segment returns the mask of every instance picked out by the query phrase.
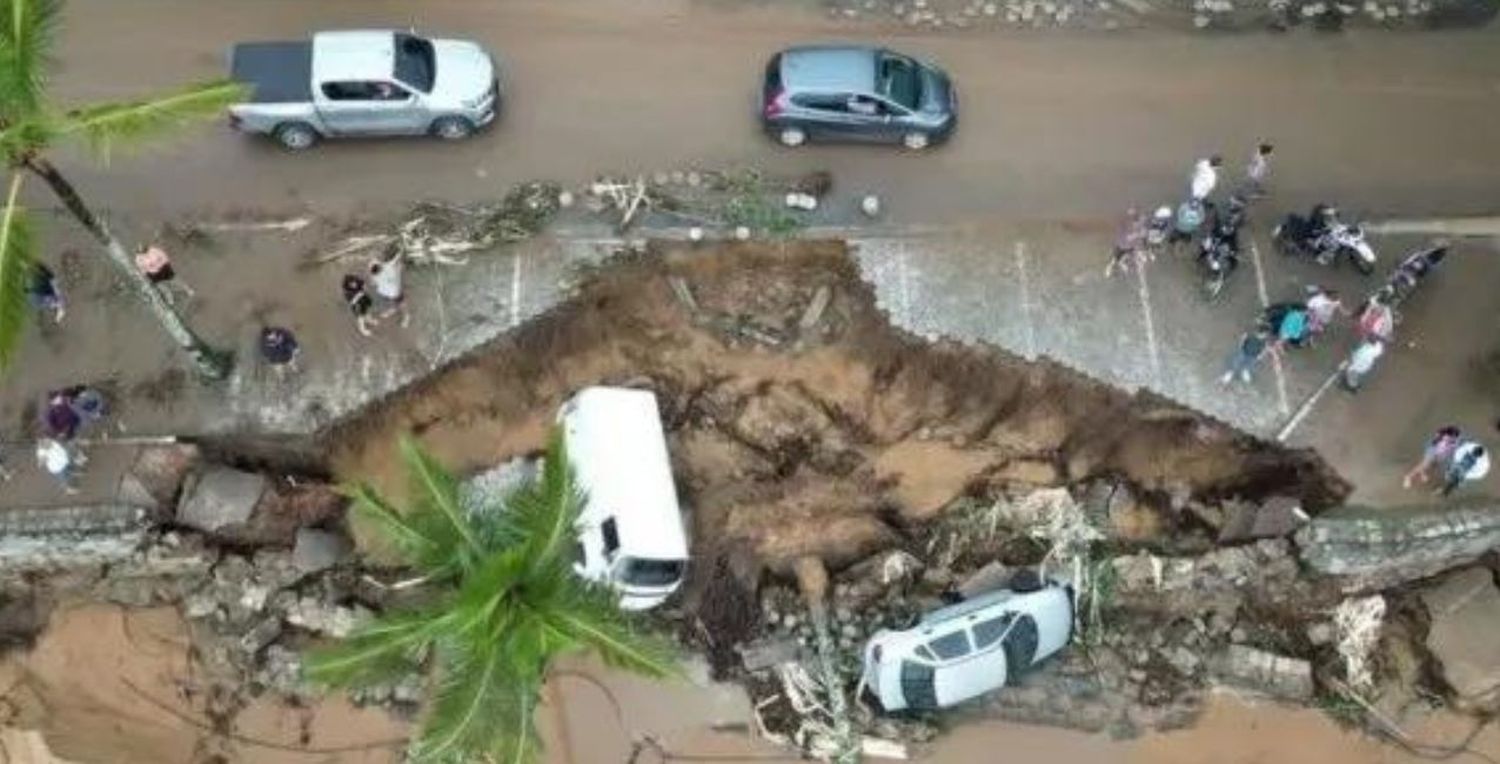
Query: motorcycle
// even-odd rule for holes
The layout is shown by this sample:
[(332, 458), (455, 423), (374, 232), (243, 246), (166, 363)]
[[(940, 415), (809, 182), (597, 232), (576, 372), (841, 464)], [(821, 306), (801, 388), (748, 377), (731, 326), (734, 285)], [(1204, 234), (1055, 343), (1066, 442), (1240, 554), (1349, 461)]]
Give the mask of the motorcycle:
[(1376, 254), (1359, 226), (1341, 223), (1335, 208), (1319, 203), (1306, 217), (1291, 212), (1272, 231), (1273, 242), (1282, 255), (1307, 257), (1327, 266), (1341, 258), (1346, 259), (1364, 275), (1370, 275), (1375, 270)]
[(1204, 271), (1204, 291), (1207, 299), (1213, 301), (1221, 294), (1229, 276), (1238, 267), (1240, 254), (1239, 230), (1245, 219), (1245, 203), (1238, 196), (1232, 196), (1223, 211), (1214, 210), (1214, 222), (1200, 244), (1199, 261)]
[(1398, 306), (1412, 294), (1419, 283), (1427, 277), (1441, 262), (1447, 255), (1449, 247), (1446, 243), (1438, 243), (1410, 254), (1402, 260), (1394, 270), (1380, 291), (1382, 301), (1393, 308)]

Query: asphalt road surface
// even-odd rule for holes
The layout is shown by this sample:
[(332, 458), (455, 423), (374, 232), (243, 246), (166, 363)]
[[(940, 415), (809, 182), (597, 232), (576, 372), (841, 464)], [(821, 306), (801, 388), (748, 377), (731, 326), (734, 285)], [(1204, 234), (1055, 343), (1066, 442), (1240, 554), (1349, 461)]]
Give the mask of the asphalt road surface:
[[(392, 0), (130, 0), (74, 0), (64, 18), (56, 91), (65, 102), (128, 98), (197, 79), (224, 76), (227, 50), (236, 41), (295, 38), (326, 28), (415, 26), (429, 34), (471, 37), (490, 47), (502, 63), (507, 109), (495, 128), (457, 147), (410, 139), (339, 143), (294, 156), (216, 124), (161, 150), (116, 160), (106, 174), (73, 164), (85, 193), (113, 209), (156, 215), (274, 212), (291, 209), (340, 210), (428, 196), (456, 199), (491, 197), (514, 181), (537, 177), (583, 180), (602, 172), (735, 163), (782, 170), (829, 169), (843, 188), (883, 193), (894, 221), (959, 222), (981, 218), (1052, 220), (1115, 213), (1133, 199), (1181, 195), (1192, 159), (1218, 150), (1236, 172), (1258, 139), (1278, 144), (1274, 172), (1289, 203), (1330, 199), (1367, 214), (1489, 211), (1500, 179), (1500, 36), (1490, 30), (1421, 34), (1180, 35), (1163, 33), (927, 32), (828, 21), (792, 3), (746, 10), (681, 0), (425, 0), (419, 4)], [(790, 44), (843, 39), (876, 41), (935, 60), (952, 71), (961, 97), (961, 126), (951, 144), (921, 156), (879, 146), (780, 148), (761, 135), (756, 119), (760, 71), (771, 52)]]

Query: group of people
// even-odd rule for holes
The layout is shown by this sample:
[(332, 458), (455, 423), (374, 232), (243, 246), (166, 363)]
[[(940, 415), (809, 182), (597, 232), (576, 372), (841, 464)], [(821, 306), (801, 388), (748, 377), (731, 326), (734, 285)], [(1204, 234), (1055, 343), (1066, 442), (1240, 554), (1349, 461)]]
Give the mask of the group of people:
[[(354, 319), (356, 329), (362, 336), (373, 336), (373, 328), (382, 321), (399, 315), (399, 326), (406, 327), (411, 321), (405, 302), (404, 284), (405, 254), (394, 248), (382, 256), (368, 261), (363, 273), (347, 273), (340, 279), (340, 297)], [(260, 330), (258, 346), (262, 361), (281, 379), (298, 370), (301, 347), (294, 333), (288, 327), (267, 325)]]
[(1448, 425), (1441, 428), (1429, 439), (1417, 464), (1403, 476), (1403, 487), (1408, 489), (1430, 482), (1432, 471), (1437, 471), (1443, 479), (1436, 491), (1439, 495), (1447, 496), (1464, 483), (1481, 479), (1487, 475), (1490, 468), (1490, 459), (1486, 448), (1480, 443), (1466, 437), (1457, 426)]
[[(134, 255), (134, 265), (168, 304), (175, 304), (179, 296), (186, 302), (196, 296), (196, 292), (178, 276), (170, 256), (159, 244), (153, 243), (140, 248)], [(54, 323), (61, 323), (66, 314), (66, 303), (60, 279), (52, 269), (40, 261), (36, 261), (32, 263), (27, 289), (28, 298), (33, 308), (40, 314), (50, 317)]]
[[(89, 427), (103, 420), (108, 412), (107, 399), (101, 391), (91, 387), (79, 385), (49, 392), (40, 417), (41, 436), (37, 440), (35, 454), (38, 465), (58, 482), (67, 493), (77, 493), (77, 477), (88, 460), (83, 451), (77, 447), (78, 436)], [(0, 476), (9, 480), (9, 473), (0, 471)]]
[(1391, 340), (1396, 322), (1393, 307), (1377, 293), (1352, 312), (1337, 290), (1315, 285), (1308, 287), (1305, 300), (1272, 304), (1263, 311), (1254, 328), (1242, 335), (1231, 355), (1219, 383), (1227, 385), (1237, 380), (1247, 383), (1252, 380), (1251, 373), (1258, 363), (1289, 348), (1310, 347), (1341, 316), (1354, 318), (1356, 342), (1342, 369), (1341, 382), (1349, 392), (1357, 392)]

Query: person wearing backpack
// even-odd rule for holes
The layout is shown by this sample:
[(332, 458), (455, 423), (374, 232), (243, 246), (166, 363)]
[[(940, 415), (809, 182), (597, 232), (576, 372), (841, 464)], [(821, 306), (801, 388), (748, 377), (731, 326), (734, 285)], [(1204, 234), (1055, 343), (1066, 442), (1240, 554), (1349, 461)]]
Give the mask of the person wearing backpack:
[(1465, 441), (1454, 450), (1445, 472), (1445, 480), (1440, 492), (1442, 496), (1448, 496), (1463, 483), (1481, 479), (1486, 476), (1490, 468), (1490, 461), (1487, 451), (1483, 445), (1473, 441)]

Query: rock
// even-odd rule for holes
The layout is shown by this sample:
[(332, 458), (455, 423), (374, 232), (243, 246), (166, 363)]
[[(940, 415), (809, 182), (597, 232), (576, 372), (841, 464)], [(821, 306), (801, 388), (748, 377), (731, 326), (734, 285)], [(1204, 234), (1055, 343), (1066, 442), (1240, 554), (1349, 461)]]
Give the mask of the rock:
[(1214, 531), (1221, 531), (1225, 525), (1225, 510), (1223, 506), (1215, 505), (1207, 505), (1197, 502), (1191, 502), (1186, 505), (1186, 512), (1203, 523)]
[(370, 617), (369, 611), (361, 607), (353, 607), (330, 604), (313, 597), (301, 597), (286, 615), (286, 621), (290, 624), (318, 634), (339, 638), (345, 637)]
[(1293, 497), (1280, 496), (1271, 498), (1258, 505), (1236, 503), (1229, 506), (1229, 518), (1221, 530), (1218, 540), (1220, 544), (1237, 543), (1255, 539), (1272, 538), (1290, 535), (1308, 521), (1309, 517), (1303, 509), (1299, 500)]
[(800, 647), (798, 641), (793, 637), (781, 635), (765, 637), (737, 647), (745, 670), (752, 672), (772, 668), (776, 666), (797, 661), (800, 655)]
[(1468, 709), (1492, 708), (1500, 698), (1500, 640), (1495, 637), (1496, 624), (1500, 624), (1500, 590), (1495, 585), (1493, 573), (1485, 567), (1472, 567), (1451, 574), (1439, 583), (1423, 589), (1420, 596), (1429, 613), (1431, 623), (1426, 639), (1427, 647), (1440, 666), (1443, 679), (1453, 690), (1457, 704)]
[(1309, 625), (1306, 629), (1305, 633), (1309, 642), (1315, 646), (1322, 646), (1330, 644), (1334, 641), (1335, 635), (1335, 630), (1333, 624), (1321, 621)]
[(184, 483), (190, 473), (198, 467), (202, 460), (201, 453), (197, 446), (189, 444), (147, 446), (141, 449), (121, 482), (120, 489), (121, 498), (130, 502), (163, 508), (172, 508)]
[(263, 475), (217, 466), (204, 471), (188, 482), (177, 511), (178, 523), (209, 533), (246, 523), (267, 490), (268, 482)]
[(1009, 460), (991, 476), (994, 480), (1023, 484), (1029, 486), (1051, 487), (1060, 484), (1062, 477), (1056, 463), (1045, 459), (1022, 459)]
[(1200, 657), (1190, 649), (1185, 646), (1179, 645), (1166, 653), (1165, 657), (1168, 663), (1180, 674), (1184, 676), (1192, 676), (1197, 672), (1202, 663)]
[(335, 566), (349, 554), (353, 547), (352, 542), (340, 534), (308, 528), (297, 530), (292, 556), (292, 564), (299, 571), (305, 573), (319, 572)]
[(986, 592), (1002, 588), (1006, 585), (1013, 573), (1011, 568), (997, 561), (991, 561), (961, 580), (957, 587), (959, 592), (967, 598)]
[(1225, 685), (1285, 700), (1303, 702), (1310, 700), (1314, 690), (1311, 665), (1307, 661), (1276, 654), (1243, 645), (1230, 645), (1215, 664), (1215, 677)]
[(1248, 638), (1248, 631), (1243, 627), (1236, 626), (1230, 631), (1230, 638), (1233, 643), (1244, 643)]
[(275, 640), (280, 635), (282, 627), (280, 617), (268, 617), (258, 622), (240, 637), (234, 646), (245, 656), (253, 656)]
[(312, 481), (287, 481), (283, 483), (274, 483), (256, 507), (251, 518), (244, 528), (222, 531), (220, 535), (242, 543), (269, 544), (288, 546), (294, 543), (298, 529), (333, 522), (341, 516), (347, 500), (333, 485)]
[(704, 236), (704, 229), (700, 226), (691, 226), (688, 231), (688, 237), (690, 241), (699, 242), (703, 240)]
[(300, 654), (295, 651), (277, 644), (272, 644), (265, 649), (261, 678), (262, 683), (284, 696), (291, 697), (298, 697), (310, 694), (310, 689), (302, 679), (302, 662)]

